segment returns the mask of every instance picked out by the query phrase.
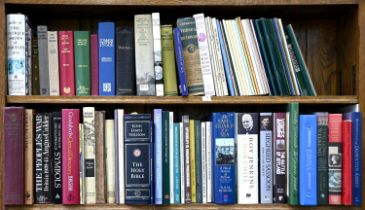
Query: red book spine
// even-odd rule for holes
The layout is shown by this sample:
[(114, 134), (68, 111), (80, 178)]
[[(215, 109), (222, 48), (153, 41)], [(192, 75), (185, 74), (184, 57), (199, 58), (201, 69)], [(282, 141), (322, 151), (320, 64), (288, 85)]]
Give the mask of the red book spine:
[(328, 166), (329, 174), (329, 205), (340, 205), (342, 200), (341, 196), (342, 192), (342, 114), (329, 114), (328, 139), (329, 144), (328, 147), (328, 160), (329, 168)]
[(97, 34), (91, 34), (90, 37), (91, 64), (91, 95), (95, 95), (97, 96), (99, 92), (98, 90), (99, 86), (99, 72), (98, 53), (98, 39)]
[(345, 120), (342, 122), (343, 150), (343, 166), (342, 187), (342, 204), (347, 205), (352, 205), (352, 152), (352, 124), (351, 120)]
[(75, 94), (75, 81), (74, 58), (74, 49), (73, 32), (71, 31), (59, 31), (58, 34), (59, 56), (60, 81), (60, 94), (63, 96), (74, 96)]
[(25, 202), (25, 193), (24, 160), (24, 117), (25, 115), (23, 107), (4, 107), (4, 116), (3, 120), (4, 126), (3, 138), (4, 142), (4, 164), (3, 187), (3, 201), (4, 205), (23, 205)]
[(62, 186), (62, 204), (80, 204), (80, 174), (79, 151), (79, 133), (80, 111), (77, 109), (63, 109), (62, 112)]

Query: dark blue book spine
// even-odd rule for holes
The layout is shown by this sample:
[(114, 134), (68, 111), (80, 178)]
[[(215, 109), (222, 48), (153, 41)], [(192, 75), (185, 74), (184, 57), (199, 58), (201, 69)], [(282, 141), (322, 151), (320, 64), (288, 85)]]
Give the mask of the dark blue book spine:
[(235, 137), (234, 112), (223, 112), (221, 113), (212, 113), (212, 141), (213, 163), (213, 197), (214, 203), (219, 204), (231, 204), (236, 203), (235, 176), (235, 153), (236, 155), (235, 146)]
[(299, 122), (299, 187), (299, 204), (303, 206), (314, 206), (318, 204), (317, 197), (317, 148), (317, 115), (300, 115)]
[(115, 24), (112, 22), (100, 22), (98, 25), (98, 36), (99, 58), (99, 96), (115, 96)]
[(152, 130), (151, 115), (147, 114), (131, 114), (124, 116), (124, 125), (125, 131), (124, 135), (125, 149), (125, 200), (126, 204), (151, 204), (153, 199), (152, 190), (153, 190), (152, 173)]
[(176, 28), (174, 28), (173, 32), (175, 48), (175, 53), (177, 66), (179, 82), (179, 90), (181, 95), (184, 96), (188, 96), (188, 89), (186, 75), (184, 65), (183, 48), (181, 40), (181, 33), (180, 29)]

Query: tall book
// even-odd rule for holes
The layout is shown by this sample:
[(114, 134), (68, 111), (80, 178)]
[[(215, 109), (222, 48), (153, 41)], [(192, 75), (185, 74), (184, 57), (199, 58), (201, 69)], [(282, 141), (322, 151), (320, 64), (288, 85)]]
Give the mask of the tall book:
[(299, 166), (298, 161), (299, 161), (298, 157), (299, 153), (298, 149), (299, 149), (298, 143), (299, 137), (299, 104), (297, 103), (289, 103), (288, 106), (287, 110), (289, 113), (289, 121), (288, 125), (289, 129), (289, 137), (288, 135), (289, 142), (287, 142), (289, 149), (288, 153), (289, 158), (287, 162), (289, 166), (288, 172), (289, 186), (288, 185), (289, 190), (288, 195), (289, 195), (288, 199), (288, 203), (291, 205), (298, 205), (298, 169)]
[(318, 204), (321, 205), (327, 205), (328, 203), (328, 128), (328, 112), (318, 112), (317, 114), (316, 112), (317, 118), (317, 192)]
[(176, 163), (174, 161), (174, 155), (175, 151), (174, 142), (174, 117), (173, 115), (174, 113), (170, 111), (169, 114), (169, 171), (170, 183), (169, 187), (170, 193), (170, 204), (173, 204), (175, 201), (175, 186), (174, 177), (175, 179), (174, 172), (174, 168)]
[(3, 120), (4, 129), (3, 133), (4, 149), (3, 188), (3, 205), (23, 205), (25, 202), (24, 191), (24, 178), (25, 180), (24, 168), (24, 107), (3, 107)]
[(179, 91), (181, 96), (187, 96), (188, 94), (188, 87), (186, 74), (184, 65), (185, 61), (184, 63), (183, 47), (181, 39), (181, 32), (179, 28), (174, 28), (173, 30), (174, 42), (175, 50), (176, 64), (178, 73), (179, 83)]
[(96, 34), (91, 34), (90, 37), (90, 84), (91, 82), (90, 88), (91, 90), (90, 91), (91, 95), (97, 96), (99, 92), (98, 89), (99, 91), (99, 74), (98, 51), (98, 35)]
[(206, 124), (206, 158), (207, 176), (207, 203), (211, 203), (212, 202), (213, 194), (213, 176), (212, 171), (213, 173), (212, 167), (212, 163), (213, 159), (212, 154), (212, 125), (210, 121), (207, 121)]
[(161, 38), (160, 17), (160, 13), (158, 12), (153, 12), (151, 18), (152, 16), (152, 25), (153, 45), (154, 65), (155, 78), (156, 88), (156, 96), (164, 96), (164, 71), (162, 59), (162, 53)]
[(180, 160), (180, 124), (178, 123), (173, 123), (173, 148), (173, 160), (174, 164), (173, 171), (173, 179), (174, 185), (173, 183), (174, 189), (173, 188), (174, 196), (173, 204), (180, 204), (181, 202), (181, 186), (180, 181), (181, 183), (180, 175), (181, 177)]
[(95, 131), (96, 143), (95, 141), (96, 149), (95, 153), (96, 155), (96, 160), (95, 158), (96, 164), (96, 203), (105, 203), (106, 201), (106, 184), (105, 180), (106, 175), (105, 166), (105, 158), (104, 160), (105, 152), (105, 137), (104, 133), (105, 125), (105, 111), (95, 111)]
[(86, 198), (85, 171), (85, 144), (84, 129), (84, 125), (83, 123), (79, 123), (79, 146), (80, 172), (80, 204), (85, 204), (86, 202)]
[(34, 160), (35, 168), (34, 172), (35, 180), (35, 184), (34, 188), (35, 197), (34, 199), (35, 203), (41, 203), (44, 197), (43, 192), (43, 147), (42, 126), (43, 117), (42, 119), (42, 113), (36, 113), (35, 118), (35, 135), (34, 139), (35, 145), (35, 156)]
[(134, 23), (135, 33), (134, 32), (135, 40), (135, 55), (136, 75), (137, 95), (148, 95), (152, 96), (156, 95), (155, 78), (154, 64), (153, 43), (152, 22), (152, 18), (151, 14), (142, 14), (140, 15), (135, 15), (134, 19)]
[(111, 204), (115, 203), (116, 199), (116, 193), (115, 188), (116, 190), (115, 181), (115, 154), (114, 127), (114, 120), (112, 119), (106, 119), (105, 122), (105, 159), (106, 181), (106, 202), (110, 204)]
[(180, 197), (181, 204), (185, 204), (185, 149), (184, 144), (185, 146), (184, 134), (183, 123), (181, 122), (179, 123), (180, 129), (179, 133), (180, 135), (180, 173), (180, 185), (181, 185), (180, 189), (180, 193), (181, 199)]
[(237, 166), (240, 170), (237, 171), (237, 190), (238, 204), (253, 204), (258, 203), (259, 196), (258, 185), (258, 164), (259, 160), (258, 151), (258, 113), (235, 113), (235, 126), (237, 146)]
[(38, 47), (38, 53), (39, 67), (40, 95), (49, 95), (50, 91), (49, 77), (48, 64), (48, 41), (47, 30), (47, 26), (43, 25), (38, 25), (37, 27)]
[(200, 95), (204, 94), (204, 84), (202, 78), (202, 74), (200, 62), (200, 55), (197, 36), (195, 20), (191, 17), (181, 18), (177, 19), (177, 26), (181, 32), (181, 39), (183, 48), (184, 64), (185, 71), (186, 73), (189, 92), (192, 95)]
[(123, 27), (116, 33), (117, 39), (117, 47), (116, 51), (117, 59), (116, 57), (117, 62), (116, 71), (116, 95), (136, 95), (136, 81), (135, 76), (136, 78), (135, 67), (135, 56), (134, 37), (133, 28), (129, 27)]
[(201, 157), (202, 181), (202, 202), (203, 204), (207, 203), (207, 161), (206, 142), (206, 122), (201, 122)]
[(194, 119), (190, 119), (189, 122), (189, 131), (190, 149), (190, 172), (191, 190), (191, 201), (192, 203), (196, 203), (197, 202), (196, 197), (196, 164), (195, 155), (196, 157), (195, 150), (195, 127), (195, 123)]
[(51, 119), (50, 118), (50, 113), (46, 112), (42, 113), (42, 137), (43, 151), (42, 158), (43, 170), (43, 174), (42, 176), (43, 180), (42, 191), (43, 197), (41, 196), (39, 200), (41, 204), (42, 203), (51, 203), (52, 201), (53, 182), (52, 171), (52, 165), (53, 167), (52, 160), (53, 156), (52, 151), (52, 144), (50, 132)]
[(32, 46), (33, 28), (27, 16), (25, 16), (25, 77), (26, 95), (32, 95), (32, 50)]
[(342, 200), (341, 196), (342, 190), (342, 114), (329, 114), (328, 130), (328, 172), (329, 180), (328, 178), (329, 204), (332, 205), (340, 205)]
[(201, 129), (201, 122), (200, 120), (196, 120), (194, 121), (195, 141), (195, 162), (196, 182), (196, 202), (198, 203), (202, 203), (202, 181), (203, 183), (202, 176), (202, 156)]
[(124, 116), (124, 126), (125, 130), (124, 134), (125, 148), (125, 186), (125, 194), (126, 192), (125, 200), (126, 204), (151, 204), (152, 198), (153, 198), (152, 191), (153, 180), (152, 171), (152, 130), (151, 115), (147, 114), (129, 114)]
[(213, 202), (219, 204), (231, 204), (236, 203), (235, 180), (236, 180), (235, 173), (235, 153), (235, 136), (234, 113), (230, 112), (223, 112), (219, 113), (217, 112), (212, 114), (212, 138), (213, 164), (212, 168), (213, 174), (213, 195), (214, 197)]
[(25, 109), (24, 126), (24, 160), (25, 188), (25, 204), (29, 204), (29, 205), (33, 204), (34, 200), (34, 185), (35, 181), (34, 176), (34, 125), (34, 113), (35, 113), (33, 109)]
[(155, 204), (162, 204), (163, 198), (163, 178), (162, 174), (163, 166), (163, 146), (162, 129), (163, 131), (162, 125), (163, 127), (162, 120), (162, 110), (160, 109), (154, 109), (153, 117), (154, 119), (154, 141), (155, 139), (154, 146), (154, 175), (155, 193), (154, 191)]
[(353, 165), (352, 156), (352, 121), (349, 119), (344, 119), (342, 122), (342, 130), (343, 152), (343, 162), (342, 188), (342, 201), (341, 201), (343, 205), (352, 205), (352, 196), (353, 198), (352, 191), (352, 163)]
[(171, 198), (170, 191), (170, 179), (174, 178), (170, 176), (170, 167), (169, 163), (170, 155), (169, 157), (170, 152), (169, 143), (170, 145), (169, 138), (169, 126), (170, 128), (169, 121), (169, 112), (167, 111), (163, 111), (162, 114), (162, 145), (163, 153), (162, 151), (163, 156), (162, 169), (162, 175), (163, 179), (162, 182), (163, 190), (162, 188), (163, 196), (163, 204), (170, 204), (170, 196)]
[(7, 67), (8, 89), (8, 95), (26, 95), (26, 69), (25, 62), (26, 58), (25, 51), (25, 47), (26, 43), (25, 38), (26, 22), (26, 18), (24, 14), (9, 14), (6, 16), (7, 24), (7, 60), (8, 64)]
[(161, 35), (162, 53), (162, 57), (164, 85), (164, 94), (167, 96), (175, 96), (178, 94), (177, 89), (177, 81), (175, 63), (175, 56), (174, 49), (173, 36), (173, 32), (172, 25), (162, 25), (161, 28)]
[(52, 172), (53, 183), (50, 183), (53, 185), (52, 194), (52, 202), (57, 204), (61, 204), (62, 202), (62, 121), (61, 112), (52, 112), (50, 115), (50, 136), (52, 144), (52, 154), (53, 156), (51, 160), (52, 162), (52, 167), (53, 171)]
[(119, 109), (115, 110), (115, 133), (116, 139), (115, 137), (116, 159), (116, 196), (117, 203), (122, 204), (126, 203), (125, 202), (125, 160), (124, 135), (125, 131), (124, 124), (124, 110), (122, 109)]
[(183, 115), (182, 117), (183, 131), (184, 151), (185, 157), (185, 161), (184, 165), (185, 169), (185, 181), (184, 179), (185, 185), (185, 203), (191, 203), (191, 181), (190, 170), (191, 172), (190, 165), (190, 137), (189, 120), (189, 116), (187, 115)]
[(60, 95), (63, 96), (70, 96), (75, 95), (75, 81), (74, 58), (74, 36), (73, 31), (59, 31), (58, 34), (59, 61), (60, 83)]
[(51, 96), (58, 96), (60, 95), (60, 91), (59, 86), (60, 88), (59, 81), (59, 59), (58, 40), (57, 31), (49, 31), (47, 32), (48, 40), (48, 64), (50, 93)]
[(111, 96), (115, 95), (115, 22), (98, 22), (98, 35), (99, 69), (99, 95), (104, 96)]
[(79, 128), (78, 128), (80, 120), (80, 109), (62, 109), (62, 164), (62, 203), (65, 204), (80, 204), (80, 173), (79, 150)]
[(313, 114), (314, 115), (300, 115), (299, 124), (299, 150), (300, 148), (299, 157), (299, 204), (302, 206), (314, 206), (318, 204), (317, 197), (317, 157), (317, 143), (316, 145), (317, 137), (317, 116)]
[(260, 114), (260, 140), (259, 144), (260, 152), (260, 203), (264, 203), (264, 204), (273, 202), (273, 164), (272, 166), (273, 160), (273, 114), (271, 113), (264, 112)]
[(81, 96), (85, 96), (90, 95), (90, 36), (88, 31), (74, 31), (74, 35), (75, 63), (76, 95)]

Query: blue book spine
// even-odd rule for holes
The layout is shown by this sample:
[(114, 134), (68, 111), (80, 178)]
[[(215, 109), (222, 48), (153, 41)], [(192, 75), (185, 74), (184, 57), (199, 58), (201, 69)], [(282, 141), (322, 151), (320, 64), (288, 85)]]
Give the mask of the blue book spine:
[(173, 32), (175, 48), (175, 52), (177, 67), (179, 82), (179, 90), (181, 95), (184, 96), (188, 96), (188, 89), (186, 75), (184, 65), (183, 48), (181, 40), (181, 33), (180, 29), (176, 28), (174, 28)]
[(155, 142), (154, 146), (155, 150), (154, 156), (154, 160), (155, 168), (154, 166), (155, 182), (155, 204), (162, 204), (162, 197), (163, 199), (162, 192), (162, 110), (160, 109), (154, 109), (154, 138)]
[(181, 202), (181, 178), (180, 159), (180, 124), (178, 123), (174, 123), (174, 146), (173, 144), (174, 149), (174, 153), (173, 157), (174, 163), (174, 194), (174, 204), (180, 204)]
[(232, 204), (236, 203), (236, 199), (235, 180), (236, 180), (235, 173), (236, 173), (235, 168), (235, 153), (236, 155), (235, 146), (235, 121), (233, 112), (223, 112), (219, 113), (212, 113), (212, 140), (213, 166), (212, 164), (213, 172), (213, 197), (214, 203), (219, 204)]
[(112, 22), (99, 22), (98, 27), (98, 39), (99, 61), (99, 96), (115, 96), (115, 24)]
[(362, 113), (360, 112), (351, 112), (344, 115), (344, 119), (350, 119), (352, 122), (352, 160), (353, 164), (352, 171), (352, 193), (353, 199), (352, 204), (358, 206), (362, 205), (362, 190), (361, 169), (362, 163), (361, 159), (362, 155), (361, 149), (362, 151)]
[(317, 134), (317, 115), (300, 115), (299, 128), (299, 191), (299, 204), (303, 206), (314, 206), (318, 204), (317, 197)]

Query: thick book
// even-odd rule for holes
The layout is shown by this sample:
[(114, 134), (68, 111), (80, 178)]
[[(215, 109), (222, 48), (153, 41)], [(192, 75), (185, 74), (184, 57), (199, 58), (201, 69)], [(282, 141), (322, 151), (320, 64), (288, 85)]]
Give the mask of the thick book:
[(96, 96), (99, 94), (99, 86), (98, 88), (99, 80), (99, 74), (98, 51), (98, 35), (96, 34), (91, 34), (90, 37), (90, 84), (90, 91), (91, 95)]
[(32, 54), (31, 52), (32, 59), (31, 64), (32, 64), (31, 68), (32, 76), (32, 83), (31, 81), (32, 86), (32, 90), (31, 95), (40, 95), (39, 82), (40, 84), (39, 77), (39, 69), (38, 50), (38, 41), (37, 37), (32, 37)]
[(62, 204), (80, 204), (80, 172), (79, 149), (79, 133), (80, 113), (80, 109), (62, 109), (62, 173)]
[(253, 204), (258, 203), (259, 199), (258, 164), (259, 160), (258, 149), (258, 113), (235, 113), (235, 124), (237, 152), (237, 168), (239, 169), (237, 172), (237, 204)]
[(316, 145), (317, 137), (317, 117), (314, 113), (313, 115), (300, 115), (299, 118), (299, 174), (299, 204), (302, 206), (316, 206), (318, 202), (317, 197), (317, 179), (314, 177), (317, 177), (317, 143)]
[(163, 198), (163, 178), (162, 174), (163, 170), (163, 143), (162, 132), (163, 128), (162, 119), (162, 110), (160, 109), (154, 109), (153, 117), (154, 121), (154, 171), (154, 175), (155, 193), (154, 191), (155, 204), (162, 204)]
[(197, 36), (195, 20), (191, 17), (186, 17), (177, 19), (177, 26), (181, 32), (181, 39), (183, 48), (184, 64), (185, 71), (187, 78), (187, 82), (190, 95), (204, 95), (204, 84), (202, 78), (202, 74), (200, 62), (200, 55)]
[(162, 48), (161, 39), (162, 33), (160, 25), (160, 13), (158, 12), (153, 12), (151, 18), (152, 16), (152, 26), (153, 46), (153, 51), (154, 59), (153, 58), (154, 63), (155, 81), (156, 87), (155, 85), (156, 91), (156, 96), (164, 96), (164, 72), (162, 56)]
[(349, 119), (344, 119), (342, 122), (342, 130), (343, 152), (343, 163), (342, 190), (342, 204), (345, 205), (352, 205), (352, 196), (353, 198), (352, 191), (352, 163), (353, 165), (352, 156), (352, 121)]
[(217, 204), (232, 204), (236, 203), (236, 192), (235, 188), (236, 184), (236, 179), (235, 175), (236, 171), (235, 166), (235, 156), (236, 152), (235, 145), (235, 136), (234, 113), (230, 112), (217, 112), (212, 114), (212, 140), (213, 162), (212, 166), (213, 182), (213, 202)]
[(24, 178), (25, 180), (24, 168), (24, 107), (3, 107), (3, 121), (4, 129), (3, 133), (4, 149), (4, 156), (3, 181), (3, 205), (22, 205), (25, 203), (24, 188)]
[(43, 153), (43, 147), (42, 126), (43, 117), (42, 119), (42, 113), (36, 113), (35, 118), (35, 135), (34, 139), (35, 145), (35, 156), (34, 161), (35, 167), (34, 171), (35, 181), (34, 187), (35, 199), (34, 198), (35, 203), (40, 203), (43, 199), (43, 159), (42, 161)]
[(24, 14), (9, 14), (6, 16), (7, 32), (7, 64), (8, 92), (9, 95), (27, 95), (26, 90), (26, 68), (25, 64), (26, 56), (25, 48), (26, 43), (25, 38), (26, 22), (26, 18)]
[(328, 130), (328, 176), (328, 180), (329, 188), (328, 186), (329, 196), (329, 205), (340, 205), (342, 202), (342, 165), (343, 167), (342, 160), (342, 114), (329, 114)]
[(75, 79), (74, 56), (74, 40), (73, 31), (59, 31), (58, 34), (59, 61), (60, 83), (60, 95), (63, 96), (71, 96), (75, 95)]
[(152, 193), (153, 178), (152, 173), (152, 150), (153, 152), (152, 143), (152, 126), (151, 115), (147, 114), (128, 114), (124, 116), (124, 126), (125, 130), (124, 134), (125, 148), (125, 169), (126, 167), (125, 176), (125, 204), (151, 204), (153, 196)]
[(273, 114), (271, 113), (264, 112), (260, 114), (260, 140), (259, 144), (260, 152), (260, 203), (267, 204), (273, 203), (273, 164), (272, 166), (273, 160)]
[(137, 95), (143, 95), (156, 96), (156, 88), (155, 83), (156, 78), (154, 68), (153, 42), (152, 23), (152, 18), (151, 14), (142, 14), (140, 15), (135, 15), (134, 19), (135, 53), (136, 77)]
[(112, 119), (106, 119), (105, 122), (105, 160), (106, 182), (106, 202), (110, 204), (112, 204), (116, 203), (116, 185), (115, 181), (116, 169), (116, 163), (115, 146), (114, 135), (115, 131), (114, 126), (114, 120)]
[(76, 91), (76, 95), (81, 96), (86, 96), (90, 95), (90, 36), (88, 31), (74, 31), (74, 47), (75, 53), (74, 51), (75, 61), (75, 78), (76, 82), (75, 85)]
[(50, 183), (53, 185), (52, 194), (52, 202), (57, 204), (61, 204), (62, 202), (62, 121), (61, 112), (52, 112), (50, 115), (50, 136), (52, 144), (52, 152), (53, 156), (51, 160), (52, 162), (52, 169), (53, 169), (52, 173), (53, 183)]
[(115, 22), (98, 22), (98, 49), (99, 57), (98, 55), (99, 61), (99, 96), (115, 96)]
[(32, 109), (25, 109), (24, 124), (24, 163), (25, 185), (25, 204), (29, 204), (29, 205), (33, 204), (34, 200), (34, 180), (35, 182), (34, 175), (34, 121), (34, 117), (35, 111)]
[(136, 95), (136, 81), (135, 76), (136, 78), (135, 67), (135, 56), (134, 37), (134, 33), (133, 28), (129, 27), (124, 27), (117, 31), (116, 38), (117, 43), (116, 56), (117, 54), (116, 63), (116, 95)]
[(317, 191), (318, 205), (327, 205), (328, 203), (328, 112), (319, 112), (315, 113), (317, 116)]
[(162, 54), (163, 73), (164, 83), (164, 94), (167, 96), (174, 96), (178, 95), (177, 86), (177, 81), (175, 63), (174, 43), (173, 40), (173, 32), (172, 25), (162, 25), (161, 28), (161, 32)]
[(181, 30), (178, 28), (174, 28), (173, 30), (173, 34), (175, 50), (176, 64), (178, 73), (179, 85), (179, 92), (181, 96), (188, 96), (188, 87), (186, 74), (184, 64), (183, 47), (181, 39)]
[(104, 157), (106, 153), (105, 152), (105, 136), (104, 132), (105, 126), (105, 111), (95, 111), (95, 134), (96, 140), (95, 138), (96, 152), (95, 150), (96, 157), (95, 162), (96, 160), (96, 203), (100, 203), (102, 204), (106, 202), (106, 183), (105, 179), (106, 175), (105, 166), (105, 159)]
[(48, 45), (47, 26), (43, 25), (38, 25), (37, 27), (38, 47), (39, 72), (40, 90), (40, 95), (49, 95), (50, 87), (49, 81), (48, 60)]
[(58, 38), (57, 31), (49, 31), (47, 32), (48, 40), (48, 61), (49, 81), (50, 95), (53, 96), (58, 96), (60, 95), (59, 74), (59, 55), (58, 42)]
[(299, 104), (297, 103), (289, 103), (287, 109), (289, 113), (289, 137), (288, 135), (289, 142), (287, 142), (289, 149), (288, 153), (289, 158), (287, 162), (289, 166), (288, 173), (289, 184), (288, 189), (289, 187), (288, 193), (289, 197), (288, 198), (288, 203), (291, 205), (298, 205), (298, 169), (299, 166), (298, 161), (299, 161), (298, 157), (299, 153), (298, 149), (299, 149), (298, 143), (299, 137)]
[(53, 168), (52, 160), (53, 156), (52, 151), (52, 143), (50, 127), (51, 123), (50, 114), (51, 113), (46, 112), (42, 113), (42, 137), (43, 151), (42, 156), (43, 174), (42, 176), (43, 180), (42, 191), (43, 197), (40, 197), (40, 202), (43, 203), (50, 203), (52, 202), (53, 180), (52, 174)]

